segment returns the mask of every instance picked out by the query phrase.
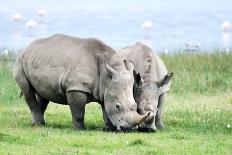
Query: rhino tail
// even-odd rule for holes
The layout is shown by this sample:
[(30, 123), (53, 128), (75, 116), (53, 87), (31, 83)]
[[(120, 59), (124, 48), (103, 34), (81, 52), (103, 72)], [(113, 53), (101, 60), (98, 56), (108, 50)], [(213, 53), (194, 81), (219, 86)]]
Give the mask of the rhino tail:
[(23, 95), (23, 92), (21, 91), (19, 95), (20, 99)]

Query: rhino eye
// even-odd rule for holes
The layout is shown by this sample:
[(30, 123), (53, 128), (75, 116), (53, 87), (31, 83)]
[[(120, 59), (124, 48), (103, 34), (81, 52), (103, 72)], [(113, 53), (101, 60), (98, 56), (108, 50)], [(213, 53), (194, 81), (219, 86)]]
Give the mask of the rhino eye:
[(121, 112), (123, 109), (121, 104), (120, 103), (116, 103), (115, 107), (117, 112)]

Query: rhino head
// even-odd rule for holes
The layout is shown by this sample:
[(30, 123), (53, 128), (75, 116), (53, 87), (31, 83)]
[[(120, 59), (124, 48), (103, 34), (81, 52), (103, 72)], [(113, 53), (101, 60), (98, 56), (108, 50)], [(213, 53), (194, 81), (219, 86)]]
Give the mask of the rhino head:
[(159, 101), (159, 100), (161, 96), (169, 91), (169, 87), (171, 79), (173, 75), (173, 73), (167, 74), (161, 81), (157, 82), (150, 82), (143, 81), (139, 74), (136, 74), (136, 76), (134, 71), (135, 80), (136, 82), (134, 88), (134, 93), (135, 99), (138, 105), (138, 109), (137, 109), (139, 114), (145, 114), (148, 112), (154, 113), (151, 115), (149, 119), (146, 120), (141, 124), (139, 126), (140, 129), (146, 131), (155, 131), (156, 129), (155, 122), (155, 118), (158, 108), (157, 109)]
[(137, 111), (137, 105), (134, 99), (133, 94), (133, 87), (134, 83), (133, 70), (131, 63), (125, 61), (125, 63), (126, 69), (119, 71), (117, 71), (109, 65), (107, 63), (106, 68), (111, 75), (111, 79), (107, 86), (105, 90), (104, 97), (104, 103), (106, 112), (111, 122), (116, 128), (118, 130), (127, 130), (134, 129), (143, 122), (151, 117), (152, 114), (149, 112), (142, 115), (138, 114)]

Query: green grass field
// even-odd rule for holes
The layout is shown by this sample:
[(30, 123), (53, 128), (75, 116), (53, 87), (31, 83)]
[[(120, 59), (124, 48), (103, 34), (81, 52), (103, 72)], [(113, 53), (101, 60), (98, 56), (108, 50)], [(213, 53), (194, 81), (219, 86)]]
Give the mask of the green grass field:
[(211, 55), (205, 54), (185, 54), (161, 55), (169, 70), (174, 72), (174, 77), (172, 81), (171, 89), (165, 102), (163, 118), (166, 127), (164, 130), (153, 133), (129, 132), (108, 132), (102, 131), (103, 127), (103, 120), (100, 106), (95, 103), (87, 104), (85, 119), (86, 131), (74, 131), (72, 128), (71, 115), (68, 106), (64, 106), (50, 103), (46, 112), (45, 117), (47, 123), (45, 127), (31, 126), (31, 115), (29, 109), (23, 99), (18, 97), (20, 92), (12, 76), (13, 59), (0, 57), (0, 155), (10, 154), (21, 155), (67, 154), (97, 154), (102, 155), (106, 154), (133, 155), (137, 154), (141, 155), (145, 154), (158, 155), (185, 154), (201, 155), (209, 154), (222, 155), (232, 155), (232, 114), (232, 54), (224, 54), (216, 53)]

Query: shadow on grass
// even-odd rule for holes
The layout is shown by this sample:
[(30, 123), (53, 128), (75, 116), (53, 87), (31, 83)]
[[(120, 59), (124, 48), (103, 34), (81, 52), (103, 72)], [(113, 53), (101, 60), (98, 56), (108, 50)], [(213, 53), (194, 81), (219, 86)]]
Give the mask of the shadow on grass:
[[(107, 130), (103, 125), (91, 123), (87, 123), (86, 125), (85, 123), (85, 129), (81, 131), (86, 131), (90, 132), (93, 131), (97, 131), (109, 133), (142, 133), (140, 134), (147, 133), (151, 133), (162, 132), (162, 130), (152, 131), (154, 132), (148, 131), (141, 131), (137, 129), (125, 130), (119, 130), (121, 131), (115, 130)], [(73, 128), (72, 122), (67, 122), (67, 124), (61, 124), (54, 122), (50, 123), (47, 123), (43, 126), (34, 125), (30, 124), (25, 125), (26, 128), (30, 127), (33, 128), (47, 128), (57, 130), (62, 130), (77, 131), (77, 130)]]
[[(23, 124), (22, 123), (23, 127), (28, 128), (43, 128), (47, 129), (46, 128), (57, 130), (68, 130), (72, 131), (70, 130), (76, 131), (73, 127), (72, 122), (68, 122), (64, 124), (64, 123), (51, 122), (47, 123), (44, 125), (32, 125), (32, 124), (28, 122), (29, 123)], [(89, 123), (85, 125), (85, 130), (82, 131), (103, 131), (104, 127), (100, 125), (93, 124), (89, 124)]]

